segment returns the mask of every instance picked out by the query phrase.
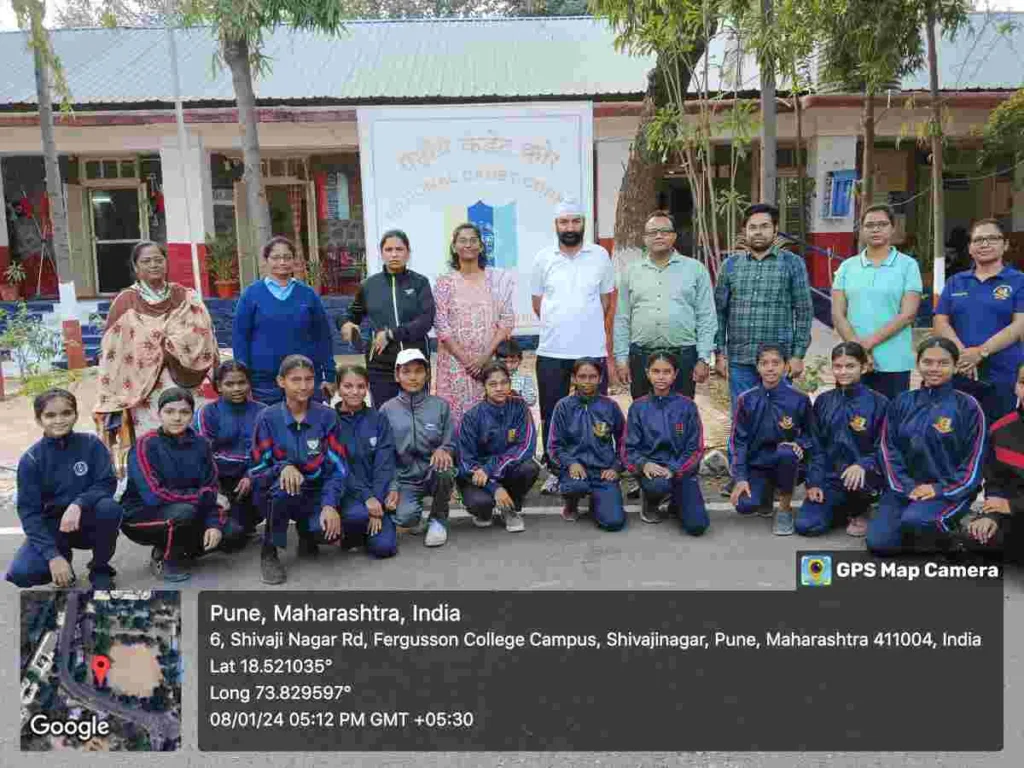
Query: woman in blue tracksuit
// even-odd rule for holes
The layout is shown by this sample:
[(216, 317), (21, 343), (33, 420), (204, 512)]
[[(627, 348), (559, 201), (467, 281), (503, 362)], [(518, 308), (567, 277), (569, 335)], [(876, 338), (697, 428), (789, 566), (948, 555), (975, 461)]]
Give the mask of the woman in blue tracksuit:
[(678, 365), (674, 356), (664, 352), (657, 352), (648, 356), (646, 369), (653, 393), (633, 402), (628, 412), (625, 449), (627, 471), (639, 477), (642, 494), (641, 519), (647, 523), (659, 523), (658, 505), (666, 496), (670, 497), (669, 508), (681, 522), (684, 531), (694, 536), (704, 534), (710, 523), (698, 479), (698, 472), (704, 449), (703, 428), (698, 409), (690, 398), (671, 390), (678, 373)]
[(244, 547), (258, 522), (259, 514), (254, 502), (248, 471), (252, 448), (252, 438), (256, 419), (267, 406), (251, 399), (251, 383), (249, 371), (243, 363), (232, 359), (222, 363), (214, 373), (213, 384), (219, 395), (217, 400), (205, 404), (196, 411), (195, 426), (197, 432), (210, 441), (217, 466), (220, 493), (230, 504), (229, 518), (239, 535), (232, 537), (233, 546)]
[(192, 429), (195, 408), (193, 394), (187, 389), (172, 387), (163, 392), (157, 402), (161, 427), (140, 437), (128, 456), (128, 480), (122, 503), (125, 513), (122, 530), (128, 538), (137, 543), (152, 546), (150, 565), (152, 572), (170, 583), (188, 580), (191, 559), (220, 547), (226, 532), (231, 533), (226, 503), (220, 503), (217, 468), (210, 443)]
[(553, 411), (548, 437), (548, 453), (559, 474), (559, 487), (564, 499), (562, 518), (573, 523), (578, 519), (578, 504), (581, 496), (589, 494), (591, 498), (591, 511), (598, 526), (607, 531), (617, 531), (624, 527), (626, 520), (618, 473), (623, 469), (625, 419), (615, 400), (597, 393), (601, 377), (601, 366), (592, 358), (581, 358), (574, 363), (572, 375), (575, 393), (560, 400)]
[(394, 440), (387, 417), (366, 405), (369, 377), (367, 369), (359, 365), (349, 365), (339, 370), (337, 382), (340, 400), (335, 407), (338, 419), (339, 438), (345, 449), (349, 468), (346, 490), (340, 511), (344, 536), (350, 541), (364, 539), (367, 553), (378, 558), (392, 557), (397, 551), (397, 532), (392, 512), (397, 504), (397, 493), (390, 497), (389, 488), (395, 476), (396, 464)]
[(730, 438), (731, 472), (735, 485), (731, 495), (731, 501), (739, 513), (747, 515), (754, 513), (767, 517), (773, 516), (773, 487), (780, 493), (780, 509), (774, 516), (773, 533), (777, 535), (791, 535), (796, 532), (791, 503), (801, 464), (813, 445), (813, 414), (810, 398), (784, 381), (786, 362), (785, 354), (779, 345), (765, 344), (758, 349), (757, 369), (761, 379), (760, 385), (741, 394), (738, 399)]
[(885, 396), (865, 386), (861, 381), (868, 364), (867, 353), (858, 342), (843, 342), (833, 348), (831, 356), (836, 387), (818, 397), (814, 404), (815, 440), (808, 471), (806, 499), (796, 518), (797, 534), (810, 536), (824, 534), (833, 528), (835, 511), (846, 511), (846, 534), (862, 538), (866, 532), (869, 506), (881, 491), (884, 482), (877, 456), (881, 435), (881, 429), (889, 402)]
[(312, 360), (301, 355), (289, 355), (281, 362), (277, 382), (285, 395), (284, 401), (264, 409), (257, 420), (253, 438), (253, 467), (250, 471), (266, 524), (261, 557), (261, 580), (267, 584), (282, 584), (288, 575), (279, 559), (277, 550), (286, 546), (289, 522), (294, 519), (299, 537), (299, 557), (315, 557), (321, 544), (341, 546), (342, 528), (339, 510), (344, 493), (348, 468), (338, 433), (337, 416), (333, 409), (314, 401), (317, 374)]
[(922, 388), (902, 394), (890, 404), (882, 430), (881, 455), (887, 486), (876, 514), (869, 523), (866, 538), (867, 548), (878, 554), (896, 553), (904, 549), (927, 551), (944, 548), (966, 514), (981, 485), (986, 442), (986, 421), (981, 407), (974, 398), (953, 388), (952, 381), (960, 351), (950, 339), (933, 336), (918, 347), (917, 364), (922, 377)]
[(491, 526), (495, 507), (501, 513), (507, 532), (521, 532), (526, 528), (521, 513), (524, 498), (536, 480), (540, 469), (534, 459), (536, 448), (536, 430), (526, 401), (512, 394), (510, 373), (503, 363), (493, 362), (482, 368), (481, 376), (484, 386), (484, 399), (464, 414), (457, 437), (459, 475), (457, 480), (466, 506), (472, 513), (474, 522), (479, 528)]

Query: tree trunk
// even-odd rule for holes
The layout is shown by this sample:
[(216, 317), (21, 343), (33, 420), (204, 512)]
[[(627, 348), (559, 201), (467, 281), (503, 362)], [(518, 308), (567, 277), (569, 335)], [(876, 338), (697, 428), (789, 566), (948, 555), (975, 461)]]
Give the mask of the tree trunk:
[(929, 83), (931, 98), (931, 123), (930, 127), (932, 158), (932, 179), (933, 237), (933, 301), (938, 299), (944, 286), (945, 270), (944, 247), (945, 243), (943, 177), (943, 159), (941, 105), (939, 98), (938, 70), (935, 26), (936, 22), (934, 5), (928, 4), (926, 31), (928, 52)]
[[(803, 145), (803, 116), (801, 96), (797, 90), (794, 95), (796, 126), (796, 156), (795, 161), (797, 168), (798, 220), (801, 240), (806, 242), (808, 238), (806, 195), (806, 174)], [(805, 249), (802, 242), (799, 250), (802, 255)], [(795, 76), (792, 82), (796, 83)]]
[(41, 47), (48, 44), (46, 31), (43, 25), (43, 8), (41, 3), (36, 2), (32, 4), (31, 25), (37, 94), (45, 172), (45, 183), (52, 225), (52, 247), (54, 252), (57, 273), (63, 300), (71, 287), (65, 300), (73, 306), (76, 300), (69, 241), (63, 188), (55, 139), (49, 65)]
[(653, 94), (648, 93), (644, 99), (636, 135), (631, 146), (626, 168), (620, 186), (615, 215), (613, 258), (617, 271), (624, 269), (627, 264), (642, 254), (644, 245), (643, 236), (646, 216), (655, 208), (657, 184), (661, 171), (661, 166), (648, 160), (644, 154), (647, 127), (654, 118), (656, 109)]
[(243, 239), (251, 250), (242, 257), (255, 259), (259, 250), (272, 236), (271, 219), (262, 177), (255, 99), (248, 47), (245, 40), (227, 40), (223, 40), (223, 56), (231, 71), (238, 111), (239, 124), (242, 130), (242, 146), (244, 167), (243, 180), (246, 186), (246, 204), (250, 227), (249, 236)]
[(863, 139), (862, 164), (861, 214), (873, 203), (874, 189), (874, 173), (873, 160), (875, 137), (875, 123), (874, 92), (866, 89), (862, 111), (862, 123)]
[[(760, 202), (776, 205), (777, 199), (777, 121), (775, 73), (771, 62), (766, 60), (761, 63), (761, 107), (762, 119), (761, 142), (760, 183)], [(763, 22), (767, 29), (772, 25), (773, 0), (761, 0)]]

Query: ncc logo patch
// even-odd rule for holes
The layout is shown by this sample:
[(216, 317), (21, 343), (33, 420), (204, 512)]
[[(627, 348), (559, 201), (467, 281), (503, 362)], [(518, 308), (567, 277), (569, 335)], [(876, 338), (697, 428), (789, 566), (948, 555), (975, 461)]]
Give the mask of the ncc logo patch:
[(779, 421), (779, 427), (784, 430), (790, 430), (794, 427), (794, 422), (790, 416), (786, 415)]
[(85, 476), (88, 471), (88, 467), (87, 463), (83, 461), (79, 461), (74, 464), (72, 469), (74, 474), (79, 477)]
[(683, 423), (677, 423), (674, 425), (674, 429), (677, 436), (682, 436), (685, 431), (685, 427)]
[(307, 439), (307, 448), (309, 452), (315, 452), (319, 451), (320, 445), (320, 441), (317, 437), (313, 439)]
[(865, 431), (867, 422), (865, 417), (860, 415), (856, 415), (850, 420), (849, 425), (852, 430), (856, 432), (861, 432)]
[(369, 444), (371, 448), (375, 448), (377, 446), (378, 438), (375, 436), (369, 438)]
[(606, 422), (596, 422), (593, 427), (593, 434), (598, 438), (603, 440), (608, 438), (610, 433), (609, 426)]
[(953, 429), (951, 417), (941, 417), (933, 424), (933, 428), (942, 434), (950, 434)]
[(1009, 299), (1012, 293), (1012, 288), (1008, 285), (1004, 284), (998, 286), (993, 289), (993, 297), (998, 300), (1004, 300)]
[(516, 441), (518, 434), (518, 430), (513, 428), (508, 430), (507, 435), (507, 442), (511, 443)]

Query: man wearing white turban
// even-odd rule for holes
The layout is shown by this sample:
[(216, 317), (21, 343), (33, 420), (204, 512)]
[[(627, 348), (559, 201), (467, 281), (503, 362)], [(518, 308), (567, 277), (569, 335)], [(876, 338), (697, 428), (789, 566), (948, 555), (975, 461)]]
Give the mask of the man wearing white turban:
[[(611, 295), (615, 287), (614, 267), (607, 251), (598, 244), (584, 242), (585, 214), (578, 201), (564, 200), (555, 207), (555, 229), (557, 244), (543, 249), (535, 256), (531, 279), (532, 306), (541, 322), (540, 343), (537, 352), (537, 378), (544, 443), (545, 461), (549, 461), (547, 442), (550, 418), (558, 401), (569, 394), (573, 362), (582, 357), (593, 358), (601, 362), (600, 394), (607, 394), (608, 376), (605, 361), (607, 356), (605, 322), (611, 306)], [(542, 493), (557, 493), (557, 473), (552, 473), (543, 487)]]

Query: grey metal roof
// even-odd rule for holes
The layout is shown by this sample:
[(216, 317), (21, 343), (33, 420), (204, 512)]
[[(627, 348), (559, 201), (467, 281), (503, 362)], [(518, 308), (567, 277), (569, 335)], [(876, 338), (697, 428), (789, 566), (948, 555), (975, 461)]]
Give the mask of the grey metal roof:
[[(541, 18), (426, 21), (352, 21), (337, 38), (282, 28), (267, 36), (265, 52), (272, 60), (272, 72), (256, 81), (257, 99), (291, 101), (315, 99), (358, 102), (387, 99), (476, 99), (485, 98), (634, 96), (643, 92), (653, 59), (615, 52), (613, 32), (604, 22), (588, 18)], [(166, 33), (163, 29), (118, 28), (53, 30), (52, 39), (65, 68), (74, 103), (81, 104), (172, 101)], [(210, 29), (179, 30), (177, 42), (183, 101), (234, 101), (229, 71), (211, 67), (216, 46)], [(21, 32), (0, 33), (0, 104), (35, 104), (33, 62)]]
[[(290, 103), (317, 99), (332, 103), (364, 103), (384, 100), (639, 97), (654, 57), (638, 57), (614, 50), (614, 33), (605, 22), (588, 17), (441, 20), (353, 21), (337, 38), (282, 28), (267, 36), (265, 51), (272, 61), (272, 71), (255, 83), (258, 100)], [(162, 29), (119, 28), (115, 29), (60, 29), (51, 32), (57, 54), (64, 64), (74, 102), (79, 105), (164, 102), (172, 100), (166, 32)], [(991, 90), (1020, 88), (1024, 82), (1024, 14), (1020, 13), (972, 14), (968, 27), (953, 40), (940, 41), (940, 87), (944, 90)], [(213, 65), (215, 41), (209, 28), (177, 31), (183, 100), (190, 103), (234, 101), (229, 72)], [(33, 64), (22, 32), (0, 33), (0, 106), (35, 104)], [(720, 71), (720, 63), (735, 58), (733, 42), (718, 37), (708, 48), (712, 64), (710, 91), (735, 89), (735, 75)], [(748, 92), (761, 90), (756, 63), (745, 55), (738, 90)], [(927, 71), (923, 70), (904, 79), (903, 90), (927, 90)], [(999, 28), (1008, 21), (1016, 26), (1005, 34)]]

